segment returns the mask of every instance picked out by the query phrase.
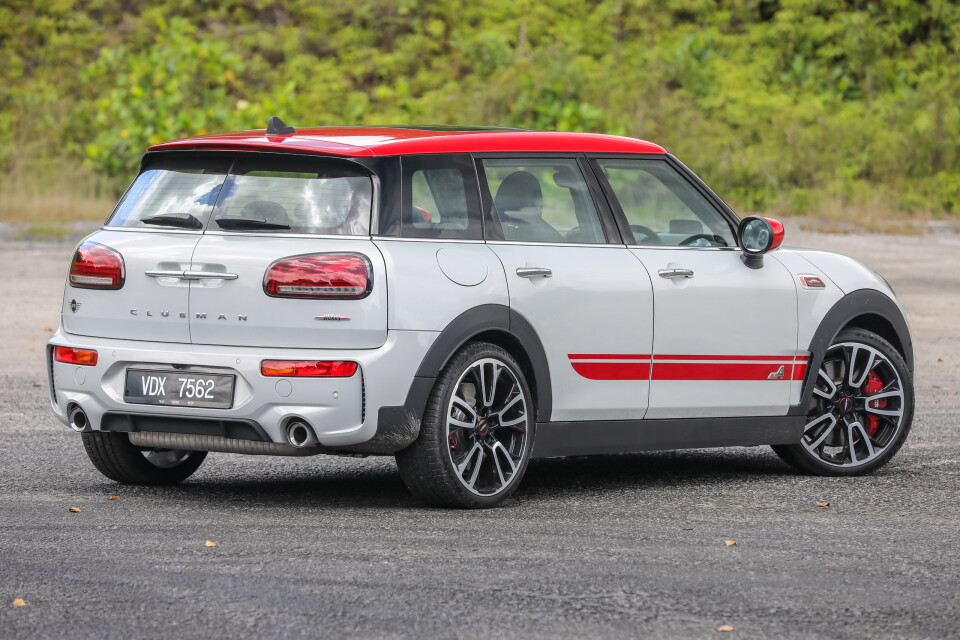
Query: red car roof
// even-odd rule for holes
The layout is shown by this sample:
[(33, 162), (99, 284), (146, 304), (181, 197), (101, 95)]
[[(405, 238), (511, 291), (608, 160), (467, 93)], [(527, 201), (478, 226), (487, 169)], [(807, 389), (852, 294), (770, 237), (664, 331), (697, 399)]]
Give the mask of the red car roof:
[(273, 150), (290, 151), (342, 156), (382, 156), (426, 153), (543, 152), (646, 153), (666, 153), (663, 148), (652, 143), (628, 137), (589, 133), (547, 132), (504, 129), (475, 129), (396, 127), (315, 127), (297, 129), (294, 134), (267, 136), (264, 129), (202, 135), (154, 145), (148, 150), (199, 149)]

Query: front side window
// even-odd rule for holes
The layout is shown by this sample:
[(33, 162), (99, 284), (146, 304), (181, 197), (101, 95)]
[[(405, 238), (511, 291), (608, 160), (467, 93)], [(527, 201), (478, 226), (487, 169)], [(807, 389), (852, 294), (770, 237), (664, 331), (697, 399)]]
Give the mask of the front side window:
[(506, 241), (525, 242), (602, 244), (606, 242), (596, 208), (578, 163), (575, 159), (563, 158), (538, 159), (519, 158), (515, 159), (483, 159), (481, 163)]
[(598, 159), (597, 162), (621, 207), (629, 225), (636, 244), (646, 245), (727, 247), (736, 244), (730, 225), (711, 203), (672, 167), (662, 160), (640, 159)]

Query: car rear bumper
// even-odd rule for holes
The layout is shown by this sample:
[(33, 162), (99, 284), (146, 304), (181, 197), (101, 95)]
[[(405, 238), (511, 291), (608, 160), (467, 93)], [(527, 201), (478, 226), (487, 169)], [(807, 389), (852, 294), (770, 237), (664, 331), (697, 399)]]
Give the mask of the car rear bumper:
[[(199, 434), (278, 443), (286, 443), (286, 427), (293, 421), (305, 421), (315, 432), (320, 445), (328, 448), (347, 447), (368, 442), (376, 436), (381, 408), (403, 406), (417, 366), (436, 337), (437, 332), (391, 331), (384, 346), (374, 349), (333, 350), (232, 347), (106, 339), (68, 334), (61, 329), (49, 340), (47, 362), (53, 411), (64, 424), (69, 424), (71, 411), (78, 407), (84, 412), (89, 430), (152, 431)], [(234, 374), (236, 379), (233, 403), (230, 409), (191, 408), (127, 403), (124, 399), (125, 372), (130, 368), (166, 370), (175, 369), (190, 373)], [(358, 371), (348, 378), (265, 377), (259, 372), (262, 360), (349, 360), (359, 363)], [(53, 346), (94, 349), (99, 353), (96, 366), (84, 366), (54, 361)]]

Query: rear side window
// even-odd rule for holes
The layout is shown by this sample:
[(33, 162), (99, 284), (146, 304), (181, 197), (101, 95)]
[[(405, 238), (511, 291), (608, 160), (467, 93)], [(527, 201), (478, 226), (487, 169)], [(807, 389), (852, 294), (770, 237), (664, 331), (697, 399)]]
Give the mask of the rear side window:
[(478, 192), (473, 165), (467, 155), (425, 155), (421, 156), (405, 156), (402, 160), (402, 194), (401, 233), (402, 237), (479, 240), (483, 237)]
[(258, 154), (237, 158), (197, 153), (152, 158), (131, 186), (107, 223), (107, 227), (118, 227), (208, 229), (230, 232), (258, 232), (338, 235), (368, 235), (372, 204), (372, 182), (370, 176), (352, 163), (331, 159), (262, 156)]
[(525, 242), (600, 244), (606, 242), (595, 205), (577, 160), (568, 158), (552, 158), (544, 159), (519, 158), (515, 159), (483, 159), (482, 165), (506, 241)]
[(662, 160), (637, 159), (598, 159), (597, 162), (622, 209), (633, 234), (634, 243), (641, 245), (694, 246), (736, 246), (730, 225), (711, 203), (672, 167)]

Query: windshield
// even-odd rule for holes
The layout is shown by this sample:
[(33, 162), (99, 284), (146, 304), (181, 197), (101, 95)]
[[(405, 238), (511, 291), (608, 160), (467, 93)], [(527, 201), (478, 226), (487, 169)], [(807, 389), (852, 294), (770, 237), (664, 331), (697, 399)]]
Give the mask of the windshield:
[(350, 163), (331, 159), (262, 157), (232, 159), (225, 156), (205, 156), (201, 154), (179, 154), (165, 157), (152, 158), (121, 200), (105, 226), (168, 229), (173, 228), (230, 232), (258, 232), (339, 235), (368, 235), (372, 197), (372, 181), (368, 175)]

